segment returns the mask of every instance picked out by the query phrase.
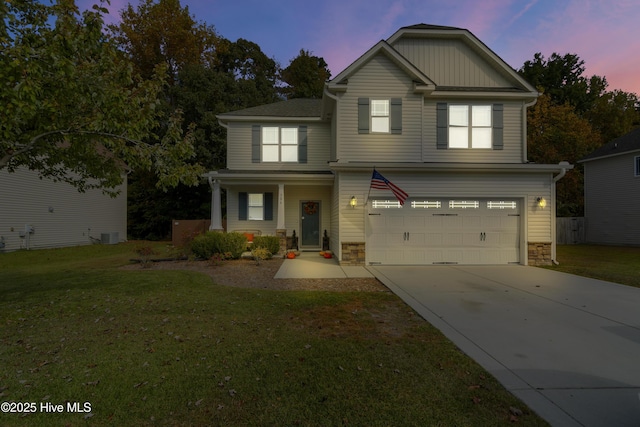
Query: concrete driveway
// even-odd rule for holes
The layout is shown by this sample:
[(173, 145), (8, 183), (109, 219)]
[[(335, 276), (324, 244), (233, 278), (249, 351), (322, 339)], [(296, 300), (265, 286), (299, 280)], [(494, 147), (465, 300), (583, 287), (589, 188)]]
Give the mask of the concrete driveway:
[(368, 269), (379, 279), (428, 321), (439, 329), (461, 349), (496, 377), (506, 388), (554, 426), (640, 426), (640, 289), (532, 267), (518, 266), (375, 266)]

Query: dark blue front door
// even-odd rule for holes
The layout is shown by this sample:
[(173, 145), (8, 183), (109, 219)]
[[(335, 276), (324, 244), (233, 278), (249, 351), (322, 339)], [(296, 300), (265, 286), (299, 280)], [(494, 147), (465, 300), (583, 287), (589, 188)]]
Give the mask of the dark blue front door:
[(301, 247), (320, 247), (320, 201), (301, 201)]

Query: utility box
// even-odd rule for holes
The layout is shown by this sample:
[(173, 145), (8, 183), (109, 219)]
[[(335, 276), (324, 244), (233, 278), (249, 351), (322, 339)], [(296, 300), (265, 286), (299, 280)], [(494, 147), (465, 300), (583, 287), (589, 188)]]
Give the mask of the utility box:
[(119, 233), (117, 232), (112, 232), (108, 233), (101, 233), (101, 243), (104, 244), (115, 244), (119, 243)]

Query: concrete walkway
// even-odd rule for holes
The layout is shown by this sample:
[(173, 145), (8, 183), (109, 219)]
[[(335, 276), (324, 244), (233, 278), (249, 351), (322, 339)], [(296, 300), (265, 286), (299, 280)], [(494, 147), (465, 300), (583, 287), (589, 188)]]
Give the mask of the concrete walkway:
[(290, 278), (314, 278), (318, 279), (339, 278), (357, 278), (374, 277), (372, 273), (362, 266), (340, 266), (335, 258), (327, 259), (319, 255), (319, 252), (301, 252), (300, 255), (293, 259), (285, 259), (282, 265), (274, 277), (279, 279)]
[(640, 426), (640, 289), (532, 267), (516, 266), (431, 266), (421, 267), (378, 266), (369, 268), (373, 274), (428, 321), (438, 328), (462, 350), (489, 371), (510, 391), (553, 426)]

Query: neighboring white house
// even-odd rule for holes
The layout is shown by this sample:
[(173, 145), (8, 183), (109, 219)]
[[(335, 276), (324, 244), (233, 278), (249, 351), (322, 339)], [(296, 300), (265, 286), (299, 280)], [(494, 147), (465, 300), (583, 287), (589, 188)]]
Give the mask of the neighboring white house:
[(113, 198), (102, 194), (101, 190), (89, 190), (85, 193), (80, 193), (70, 184), (39, 178), (37, 173), (26, 169), (20, 169), (15, 172), (0, 171), (0, 252), (14, 250), (59, 247), (91, 244), (95, 242), (116, 243), (126, 239), (127, 211), (126, 183), (122, 185), (120, 196)]
[[(342, 264), (550, 264), (555, 257), (555, 184), (572, 165), (530, 164), (527, 159), (526, 128), (527, 108), (535, 103), (539, 93), (475, 36), (465, 29), (421, 24), (400, 29), (388, 39), (377, 43), (326, 85), (322, 100), (298, 99), (221, 114), (217, 118), (227, 130), (227, 168), (207, 173), (213, 189), (211, 229), (222, 230), (220, 188), (227, 189), (227, 231), (256, 229), (282, 238), (296, 232), (302, 250), (320, 250), (326, 230), (331, 249)], [(390, 189), (371, 188), (374, 169), (409, 195), (402, 205)]]
[(581, 160), (584, 166), (585, 222), (586, 242), (613, 245), (627, 245), (640, 246), (640, 127), (616, 139), (601, 147)]

